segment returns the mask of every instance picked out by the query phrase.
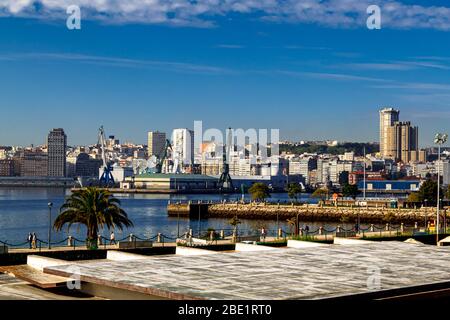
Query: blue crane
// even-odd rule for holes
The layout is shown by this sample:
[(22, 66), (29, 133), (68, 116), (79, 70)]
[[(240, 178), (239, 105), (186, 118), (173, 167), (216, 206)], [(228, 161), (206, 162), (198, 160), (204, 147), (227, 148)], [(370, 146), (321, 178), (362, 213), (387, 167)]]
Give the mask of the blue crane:
[(101, 176), (99, 181), (101, 186), (107, 187), (111, 187), (115, 185), (115, 183), (114, 178), (112, 174), (113, 168), (111, 164), (111, 161), (108, 160), (106, 154), (106, 139), (104, 129), (102, 125), (99, 130), (98, 139), (98, 144), (100, 145), (102, 157), (103, 165), (102, 163), (103, 168), (103, 172)]

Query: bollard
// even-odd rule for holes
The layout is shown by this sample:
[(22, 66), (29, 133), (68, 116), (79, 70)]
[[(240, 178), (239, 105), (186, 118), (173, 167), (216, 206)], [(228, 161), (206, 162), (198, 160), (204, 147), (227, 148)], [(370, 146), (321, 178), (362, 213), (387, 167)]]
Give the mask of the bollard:
[(374, 232), (374, 224), (371, 224), (370, 227), (370, 231), (373, 232)]
[(401, 223), (400, 228), (400, 232), (403, 233), (404, 231), (404, 223)]
[(158, 233), (157, 236), (157, 242), (160, 243), (161, 243), (161, 233)]
[(102, 244), (102, 236), (101, 235), (97, 235), (97, 246), (101, 246)]
[(72, 240), (73, 242), (72, 237), (73, 236), (68, 236), (68, 241), (67, 246), (71, 247), (72, 245)]
[(133, 236), (134, 238), (133, 234), (130, 234), (129, 237), (129, 242), (133, 242)]
[(282, 230), (280, 227), (278, 230), (278, 238), (281, 238), (282, 236)]
[(321, 227), (323, 226), (319, 227), (319, 235), (323, 235), (323, 227)]
[(220, 233), (220, 238), (223, 239), (225, 238), (224, 231), (225, 230), (221, 230)]
[(384, 230), (389, 231), (389, 223), (386, 223), (386, 229)]
[(416, 229), (418, 229), (418, 224), (419, 223), (415, 222), (414, 227)]

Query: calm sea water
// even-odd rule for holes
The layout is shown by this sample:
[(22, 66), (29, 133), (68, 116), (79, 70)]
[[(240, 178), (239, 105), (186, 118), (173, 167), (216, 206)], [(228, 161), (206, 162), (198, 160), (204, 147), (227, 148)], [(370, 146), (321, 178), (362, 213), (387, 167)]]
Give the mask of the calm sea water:
[[(29, 232), (36, 232), (38, 238), (47, 241), (49, 218), (48, 202), (53, 202), (52, 221), (56, 217), (65, 198), (70, 194), (70, 190), (53, 188), (0, 188), (0, 240), (15, 243), (25, 242)], [(116, 239), (121, 239), (132, 233), (140, 237), (147, 238), (155, 236), (158, 232), (174, 238), (178, 232), (177, 218), (168, 218), (166, 206), (169, 200), (173, 201), (182, 200), (236, 200), (241, 195), (155, 195), (147, 194), (131, 195), (118, 194), (114, 195), (121, 200), (122, 206), (134, 223), (134, 227), (122, 231), (116, 230)], [(269, 221), (247, 220), (242, 219), (238, 229), (243, 233), (257, 232), (263, 224), (269, 231), (275, 232), (277, 225), (276, 221)], [(64, 240), (69, 234), (81, 240), (86, 239), (86, 229), (81, 226), (73, 226), (70, 230), (65, 229), (60, 232), (52, 231), (52, 242)], [(232, 230), (227, 219), (210, 218), (200, 221), (200, 230), (206, 230), (210, 228)], [(179, 227), (181, 235), (191, 228), (196, 235), (199, 224), (197, 219), (180, 218)], [(287, 194), (273, 194), (271, 201), (289, 201)], [(284, 230), (289, 231), (286, 221), (278, 221)], [(302, 201), (315, 202), (306, 194), (302, 196)], [(108, 238), (109, 230), (101, 230), (102, 234)], [(308, 224), (313, 228), (315, 224)], [(335, 227), (331, 223), (330, 228)]]

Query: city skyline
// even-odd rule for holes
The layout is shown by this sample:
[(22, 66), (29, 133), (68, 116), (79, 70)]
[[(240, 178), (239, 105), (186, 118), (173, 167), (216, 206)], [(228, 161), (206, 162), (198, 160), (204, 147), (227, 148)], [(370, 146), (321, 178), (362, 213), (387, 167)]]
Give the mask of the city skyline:
[[(317, 5), (317, 14), (302, 18), (289, 19), (273, 8), (258, 8), (245, 0), (248, 10), (220, 8), (220, 15), (212, 7), (207, 15), (184, 15), (185, 22), (173, 26), (174, 21), (153, 21), (150, 14), (154, 8), (149, 6), (145, 12), (146, 21), (138, 21), (133, 8), (125, 22), (112, 11), (103, 12), (111, 20), (99, 21), (95, 5), (87, 7), (81, 30), (70, 31), (66, 27), (66, 17), (58, 8), (58, 2), (42, 15), (26, 6), (7, 1), (0, 5), (0, 60), (2, 93), (0, 104), (13, 121), (3, 122), (0, 128), (0, 144), (19, 145), (42, 144), (49, 128), (64, 127), (71, 145), (95, 142), (99, 125), (104, 125), (107, 133), (116, 135), (122, 140), (145, 144), (147, 131), (156, 130), (169, 132), (174, 128), (191, 128), (194, 120), (203, 120), (207, 128), (280, 128), (280, 139), (301, 140), (378, 141), (377, 113), (382, 106), (391, 106), (402, 111), (402, 116), (419, 126), (421, 147), (432, 145), (434, 133), (448, 131), (450, 97), (448, 93), (450, 58), (443, 53), (449, 51), (450, 9), (443, 1), (415, 1), (415, 15), (437, 20), (440, 24), (425, 23), (422, 19), (399, 26), (392, 18), (393, 13), (386, 13), (381, 30), (369, 30), (366, 26), (365, 0), (345, 10), (338, 6), (329, 6), (337, 21), (331, 21), (328, 16), (321, 14), (324, 4)], [(399, 6), (397, 16), (412, 6), (411, 1), (395, 1)], [(279, 18), (276, 22), (264, 17), (271, 12)], [(356, 11), (358, 18), (350, 19)]]

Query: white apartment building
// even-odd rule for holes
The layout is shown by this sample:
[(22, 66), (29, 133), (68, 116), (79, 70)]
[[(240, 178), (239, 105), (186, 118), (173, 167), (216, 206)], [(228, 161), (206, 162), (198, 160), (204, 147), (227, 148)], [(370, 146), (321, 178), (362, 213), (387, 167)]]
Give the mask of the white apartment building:
[(187, 129), (183, 128), (181, 129), (174, 129), (172, 135), (172, 147), (175, 159), (178, 160), (179, 165), (194, 165), (194, 131)]
[(450, 185), (450, 160), (446, 160), (441, 164), (443, 164), (442, 169), (443, 169), (442, 174), (443, 172), (443, 182), (444, 186), (446, 186)]

